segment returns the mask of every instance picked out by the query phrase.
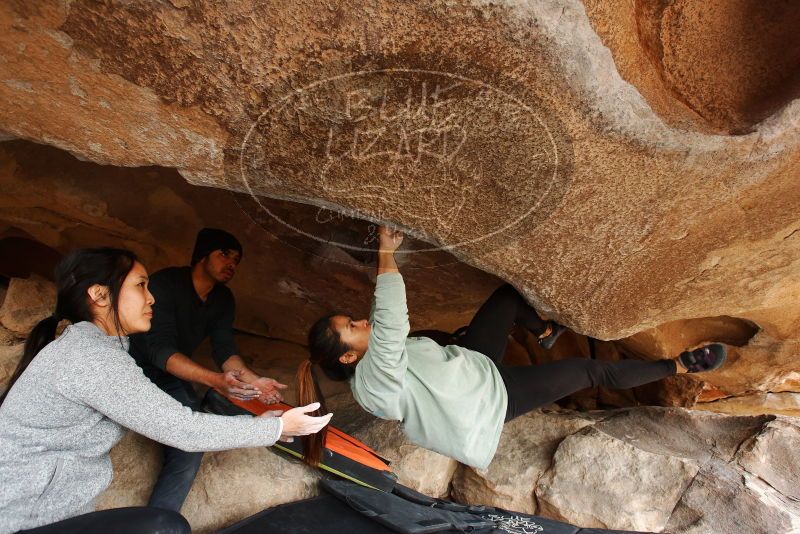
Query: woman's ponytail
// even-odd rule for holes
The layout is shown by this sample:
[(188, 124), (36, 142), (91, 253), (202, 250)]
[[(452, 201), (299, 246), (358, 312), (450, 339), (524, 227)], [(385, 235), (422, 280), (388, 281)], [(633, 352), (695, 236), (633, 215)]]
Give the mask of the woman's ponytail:
[(10, 379), (6, 388), (0, 397), (0, 405), (4, 401), (8, 393), (13, 385), (35, 356), (43, 347), (55, 339), (56, 330), (60, 319), (54, 314), (40, 321), (36, 325), (31, 332), (26, 341), (24, 347), (23, 355)]
[[(342, 364), (338, 358), (350, 350), (349, 346), (341, 341), (339, 334), (332, 328), (331, 319), (339, 313), (331, 313), (320, 318), (311, 327), (308, 334), (308, 345), (310, 353), (310, 359), (301, 363), (297, 373), (297, 382), (298, 402), (301, 406), (320, 401), (320, 410), (311, 415), (324, 415), (329, 413), (315, 375), (313, 365), (317, 365), (330, 380), (337, 381), (347, 381), (355, 374), (355, 364)], [(310, 465), (317, 466), (321, 460), (324, 447), (324, 443), (327, 426), (321, 432), (303, 438), (304, 461)]]
[[(312, 367), (313, 363), (309, 360), (305, 360), (300, 365), (296, 376), (298, 403), (301, 407), (316, 402), (320, 402), (320, 409), (308, 415), (321, 416), (328, 413), (324, 398), (318, 385)], [(314, 467), (318, 466), (322, 459), (322, 454), (328, 426), (314, 434), (302, 437), (303, 443), (303, 448), (304, 462)]]

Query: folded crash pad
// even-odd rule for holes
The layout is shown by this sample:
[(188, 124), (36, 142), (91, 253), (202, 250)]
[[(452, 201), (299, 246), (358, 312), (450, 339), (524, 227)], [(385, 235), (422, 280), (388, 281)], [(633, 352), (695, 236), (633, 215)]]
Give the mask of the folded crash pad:
[[(382, 491), (390, 491), (394, 488), (397, 478), (390, 468), (389, 462), (378, 455), (374, 450), (355, 438), (330, 425), (325, 439), (320, 468), (348, 480)], [(208, 391), (203, 401), (203, 409), (207, 412), (222, 415), (259, 415), (267, 411), (285, 411), (293, 407), (285, 403), (266, 405), (258, 401), (245, 401), (229, 400), (214, 389)], [(303, 459), (302, 440), (296, 439), (291, 443), (277, 442), (272, 448), (297, 459)]]
[(513, 512), (489, 506), (468, 506), (437, 499), (432, 499), (398, 484), (393, 492), (384, 492), (340, 479), (325, 479), (321, 484), (326, 493), (318, 497), (277, 506), (263, 511), (223, 530), (220, 534), (294, 533), (301, 534), (321, 533), (340, 534), (380, 534), (399, 533), (430, 534), (450, 532), (470, 532), (474, 534), (633, 534), (627, 531), (596, 529), (584, 529), (565, 523), (538, 516)]

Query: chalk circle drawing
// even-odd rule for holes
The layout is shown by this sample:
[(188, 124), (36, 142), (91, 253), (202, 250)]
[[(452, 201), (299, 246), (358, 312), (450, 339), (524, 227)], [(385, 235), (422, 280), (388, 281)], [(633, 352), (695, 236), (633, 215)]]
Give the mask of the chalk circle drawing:
[(544, 220), (563, 194), (568, 176), (563, 163), (570, 144), (559, 121), (540, 107), (478, 80), (445, 72), (410, 69), (389, 69), (354, 72), (320, 80), (290, 92), (261, 114), (245, 134), (236, 158), (238, 178), (244, 189), (265, 214), (300, 235), (353, 251), (374, 250), (374, 238), (361, 243), (333, 242), (306, 225), (302, 227), (269, 207), (263, 197), (317, 204), (314, 225), (335, 224), (344, 216), (374, 221), (401, 221), (408, 233), (424, 242), (424, 246), (398, 253), (448, 251), (478, 243), (508, 243), (497, 235), (523, 225), (528, 229)]

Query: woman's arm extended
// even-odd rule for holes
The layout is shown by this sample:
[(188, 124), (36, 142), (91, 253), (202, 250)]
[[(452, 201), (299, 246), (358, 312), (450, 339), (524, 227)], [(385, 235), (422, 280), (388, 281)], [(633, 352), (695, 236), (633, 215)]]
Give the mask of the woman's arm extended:
[(370, 320), (372, 325), (367, 351), (359, 366), (358, 377), (366, 391), (379, 397), (402, 390), (407, 363), (405, 356), (405, 342), (410, 329), (406, 300), (405, 287), (394, 258), (394, 252), (402, 242), (403, 235), (398, 231), (380, 227), (380, 238), (378, 275)]
[[(382, 226), (379, 229), (378, 271), (377, 274), (380, 275), (386, 273), (400, 273), (394, 257), (394, 252), (402, 242), (404, 236), (401, 232)], [(369, 323), (374, 325), (374, 317), (376, 302), (376, 296), (374, 293), (369, 316)]]
[(222, 416), (194, 412), (161, 390), (147, 378), (126, 352), (100, 348), (86, 351), (84, 358), (83, 380), (77, 381), (72, 389), (76, 400), (93, 408), (117, 423), (161, 443), (187, 451), (210, 451), (273, 445), (283, 431), (281, 420), (276, 417)]

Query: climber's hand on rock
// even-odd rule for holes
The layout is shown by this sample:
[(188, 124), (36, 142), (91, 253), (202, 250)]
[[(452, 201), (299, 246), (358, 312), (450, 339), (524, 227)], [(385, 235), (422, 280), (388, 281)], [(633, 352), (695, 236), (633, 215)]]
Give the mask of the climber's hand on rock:
[(380, 226), (379, 231), (379, 252), (395, 252), (402, 242), (404, 237), (402, 231), (386, 226)]

